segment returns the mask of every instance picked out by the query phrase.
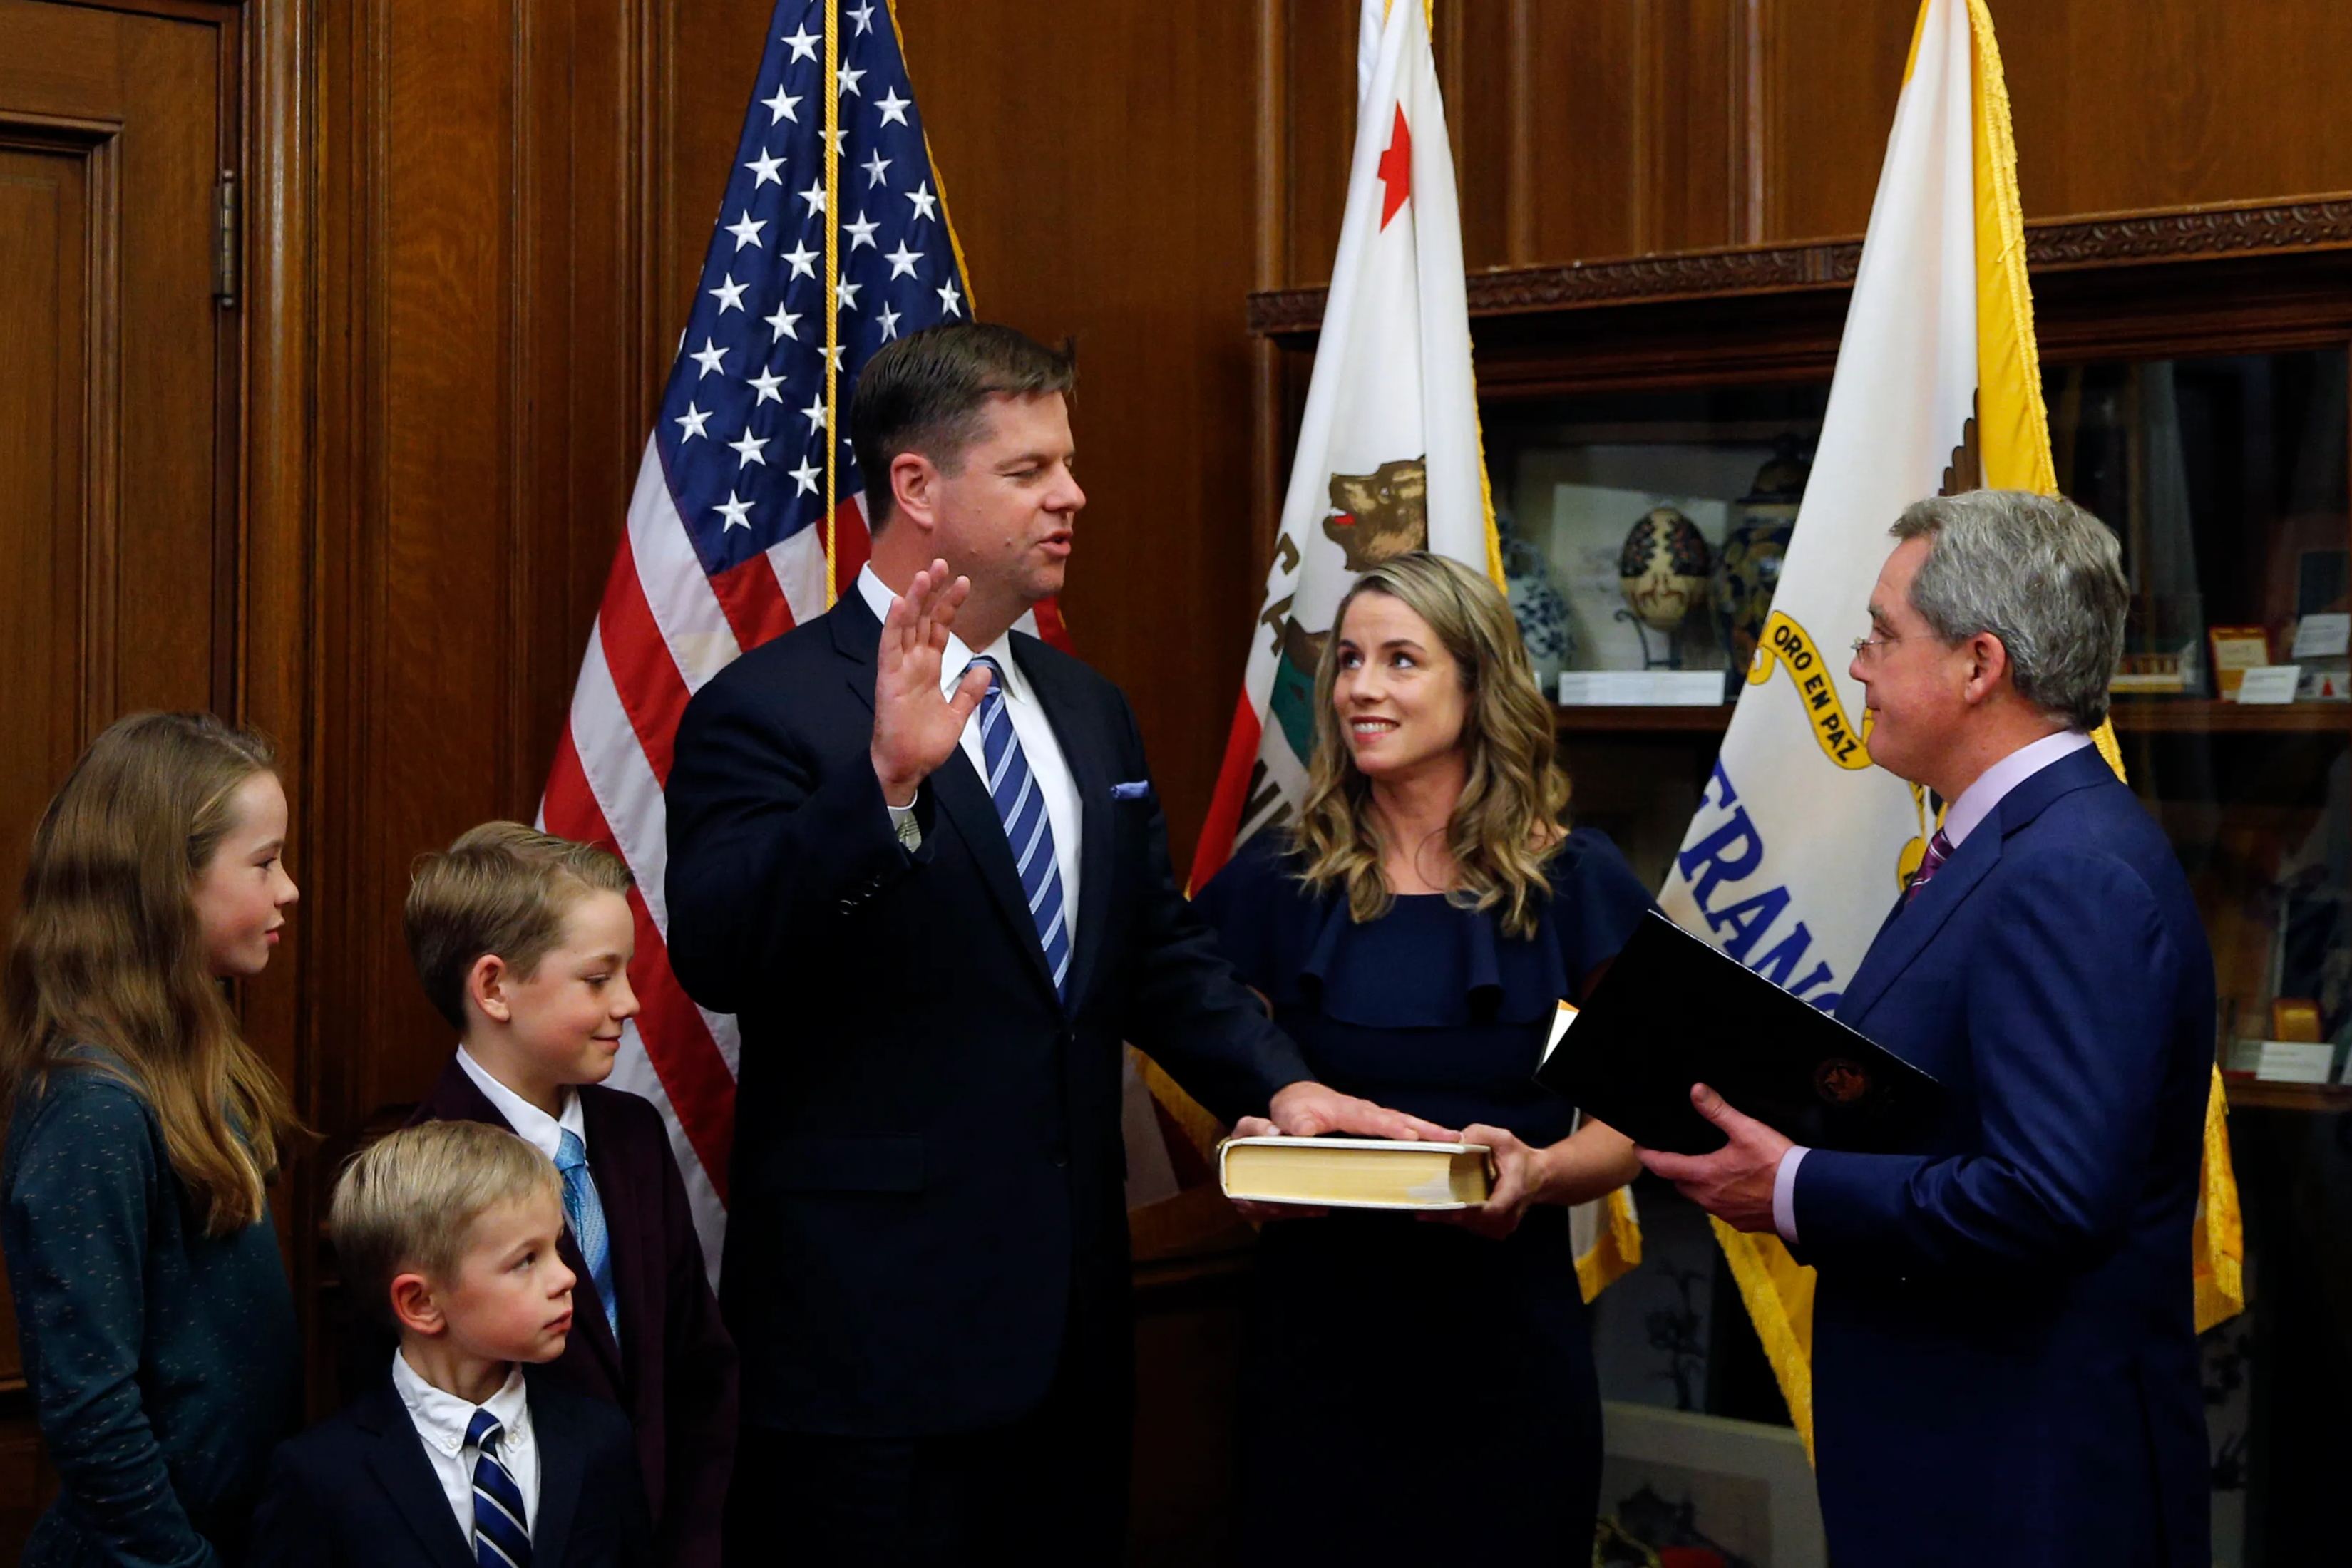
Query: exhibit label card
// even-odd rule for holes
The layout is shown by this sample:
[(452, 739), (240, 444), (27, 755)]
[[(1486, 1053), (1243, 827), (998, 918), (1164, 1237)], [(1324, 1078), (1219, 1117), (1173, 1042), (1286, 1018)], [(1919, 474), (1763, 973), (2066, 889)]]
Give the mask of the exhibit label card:
[(2290, 656), (2297, 659), (2341, 656), (2352, 650), (2352, 612), (2315, 612), (2300, 617)]
[(2239, 685), (2236, 699), (2242, 705), (2267, 704), (2279, 705), (2291, 703), (2294, 698), (2301, 665), (2290, 664), (2259, 666), (2246, 670)]

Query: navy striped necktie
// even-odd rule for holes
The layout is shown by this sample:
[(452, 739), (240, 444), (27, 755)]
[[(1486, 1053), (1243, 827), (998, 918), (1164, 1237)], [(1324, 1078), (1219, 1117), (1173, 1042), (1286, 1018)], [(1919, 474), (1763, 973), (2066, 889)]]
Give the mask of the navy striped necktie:
[(466, 1441), (478, 1451), (472, 1479), (475, 1558), (478, 1568), (530, 1568), (532, 1554), (525, 1504), (519, 1487), (496, 1456), (505, 1428), (487, 1409), (477, 1409), (468, 1425)]
[(1043, 795), (1007, 713), (1001, 667), (993, 657), (983, 655), (971, 660), (971, 666), (986, 667), (992, 679), (979, 708), (986, 784), (1013, 854), (1017, 874), (1058, 995), (1065, 995), (1072, 952), (1064, 891), (1053, 834)]

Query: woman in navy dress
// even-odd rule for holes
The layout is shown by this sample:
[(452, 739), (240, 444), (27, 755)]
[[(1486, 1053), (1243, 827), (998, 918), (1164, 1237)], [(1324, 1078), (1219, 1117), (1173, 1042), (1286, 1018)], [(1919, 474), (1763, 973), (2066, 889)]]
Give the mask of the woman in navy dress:
[[(1623, 1186), (1640, 1168), (1628, 1138), (1590, 1121), (1532, 1080), (1559, 1001), (1580, 999), (1630, 935), (1651, 898), (1606, 837), (1560, 826), (1569, 787), (1556, 758), (1550, 710), (1536, 686), (1506, 600), (1486, 579), (1446, 559), (1415, 551), (1366, 571), (1343, 600), (1316, 677), (1317, 755), (1297, 824), (1252, 840), (1199, 895), (1227, 954), (1326, 1083), (1446, 1126), (1494, 1149), (1498, 1176), (1490, 1201), (1472, 1210), (1422, 1216), (1249, 1205), (1265, 1225), (1253, 1285), (1243, 1390), (1241, 1554), (1245, 1563), (1402, 1562), (1421, 1553), (1509, 1553), (1531, 1562), (1589, 1563), (1601, 1464), (1601, 1419), (1588, 1322), (1570, 1241), (1567, 1207)], [(1237, 1133), (1274, 1130), (1253, 1117)]]

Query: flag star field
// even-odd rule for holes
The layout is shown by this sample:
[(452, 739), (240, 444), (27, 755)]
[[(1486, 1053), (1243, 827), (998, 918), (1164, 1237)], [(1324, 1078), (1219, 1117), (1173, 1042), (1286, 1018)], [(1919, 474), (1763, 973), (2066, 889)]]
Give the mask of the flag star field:
[[(923, 130), (887, 6), (876, 0), (840, 11), (837, 70), (826, 80), (823, 3), (778, 8), (798, 16), (771, 39), (654, 438), (671, 493), (705, 572), (715, 576), (733, 570), (824, 518), (828, 443), (835, 464), (835, 499), (845, 500), (865, 489), (847, 437), (845, 410), (856, 376), (886, 342), (929, 326), (969, 319), (966, 292), (930, 168)], [(836, 92), (841, 145), (833, 202), (827, 202), (823, 91)], [(827, 305), (838, 319), (835, 405), (829, 419), (824, 399)], [(838, 275), (828, 302), (825, 257), (832, 243)]]

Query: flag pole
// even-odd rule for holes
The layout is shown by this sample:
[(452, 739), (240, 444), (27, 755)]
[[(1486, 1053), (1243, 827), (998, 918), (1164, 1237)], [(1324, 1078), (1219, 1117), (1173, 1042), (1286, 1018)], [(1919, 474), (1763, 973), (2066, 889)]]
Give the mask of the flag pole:
[(840, 438), (837, 396), (840, 352), (837, 172), (840, 133), (839, 0), (824, 0), (825, 78), (822, 87), (824, 102), (823, 162), (825, 228), (824, 361), (824, 402), (826, 449), (824, 534), (824, 601), (828, 610), (835, 603), (837, 566), (836, 516)]

